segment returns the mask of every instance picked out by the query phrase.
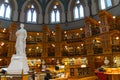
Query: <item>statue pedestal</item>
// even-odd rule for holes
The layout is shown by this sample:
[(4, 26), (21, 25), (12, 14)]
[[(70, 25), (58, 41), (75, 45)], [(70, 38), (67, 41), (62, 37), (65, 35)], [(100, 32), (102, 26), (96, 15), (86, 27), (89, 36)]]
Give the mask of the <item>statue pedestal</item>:
[(1, 75), (1, 76), (0, 80), (30, 80), (28, 78), (28, 74), (23, 75), (19, 74), (8, 74), (6, 75)]
[(28, 74), (29, 68), (27, 63), (27, 59), (26, 56), (17, 55), (13, 55), (11, 59), (11, 61), (9, 65), (7, 70), (7, 74)]

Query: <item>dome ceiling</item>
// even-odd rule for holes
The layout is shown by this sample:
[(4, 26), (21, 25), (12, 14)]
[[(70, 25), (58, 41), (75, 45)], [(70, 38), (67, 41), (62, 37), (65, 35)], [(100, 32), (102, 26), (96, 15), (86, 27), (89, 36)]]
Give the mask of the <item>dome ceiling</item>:
[[(44, 9), (45, 9), (48, 3), (50, 2), (51, 0), (37, 0), (41, 6), (44, 12)], [(21, 9), (22, 6), (26, 0), (16, 0), (18, 4), (18, 8)], [(70, 0), (59, 0), (60, 1), (64, 4), (64, 6), (67, 9), (67, 4), (69, 3)], [(58, 1), (58, 0), (55, 0), (55, 1)], [(31, 1), (33, 1), (31, 0)], [(30, 0), (29, 1), (30, 1)]]
[[(12, 8), (13, 9), (11, 21), (5, 20), (3, 20), (3, 25), (7, 26), (13, 21), (25, 23), (26, 27), (29, 31), (40, 31), (43, 29), (41, 28), (43, 24), (44, 24), (48, 25), (50, 29), (54, 30), (55, 28), (54, 26), (59, 23), (52, 23), (50, 22), (52, 18), (51, 17), (50, 12), (52, 9), (54, 5), (58, 5), (58, 7), (60, 11), (60, 21), (59, 19), (60, 23), (58, 24), (60, 24), (63, 30), (75, 29), (77, 28), (84, 27), (85, 23), (84, 25), (84, 17), (91, 17), (97, 20), (99, 20), (98, 13), (100, 9), (98, 1), (100, 0), (80, 0), (80, 5), (76, 4), (76, 0), (8, 0), (11, 2)], [(27, 9), (29, 9), (29, 8), (32, 3), (35, 5), (36, 10), (38, 14), (35, 25), (34, 23), (32, 24), (33, 23), (28, 24), (26, 20), (27, 20), (26, 13)], [(113, 3), (111, 7), (107, 7), (106, 10), (112, 13), (114, 12), (114, 15), (120, 15), (116, 13), (120, 12), (118, 11), (120, 10), (116, 8), (120, 6), (117, 6), (116, 5), (120, 4), (119, 3), (119, 1), (113, 0), (112, 0), (112, 4)], [(78, 6), (81, 5), (82, 5), (84, 9), (83, 13), (84, 13), (82, 18), (76, 19), (75, 18), (76, 16), (74, 12), (73, 11), (74, 6), (80, 7)], [(5, 0), (0, 0), (0, 2), (4, 1)], [(112, 8), (112, 6), (115, 6), (115, 7)], [(53, 15), (52, 17), (54, 17)], [(115, 9), (117, 10), (114, 10)], [(112, 11), (113, 10), (115, 11)], [(80, 12), (79, 13), (80, 15)]]
[[(9, 0), (9, 1), (14, 3), (10, 4), (15, 6), (12, 7), (14, 12), (13, 11), (11, 21), (3, 20), (3, 25), (8, 26), (12, 21), (21, 22), (26, 24), (26, 26), (28, 26), (30, 25), (28, 24), (27, 24), (23, 15), (24, 14), (25, 14), (26, 7), (27, 9), (29, 5), (30, 2), (30, 4), (35, 2), (36, 7), (37, 6), (38, 13), (39, 17), (38, 15), (37, 25), (31, 24), (30, 26), (35, 26), (34, 27), (34, 29), (28, 27), (28, 30), (33, 31), (38, 31), (38, 27), (40, 32), (41, 29), (39, 27), (43, 25), (41, 24), (45, 24), (49, 25), (49, 26), (53, 31), (54, 29), (54, 22), (52, 25), (49, 20), (50, 20), (48, 15), (46, 14), (49, 13), (50, 8), (49, 7), (55, 3), (55, 5), (57, 1), (59, 5), (60, 4), (61, 13), (62, 13), (60, 17), (61, 17), (60, 23), (63, 28), (61, 29), (65, 28), (63, 29), (66, 30), (69, 28), (72, 28), (70, 29), (74, 28), (83, 27), (84, 25), (85, 24), (79, 24), (81, 23), (77, 21), (81, 21), (83, 23), (83, 19), (76, 21), (73, 20), (71, 16), (73, 15), (71, 6), (73, 6), (75, 4), (76, 0)], [(91, 16), (90, 13), (91, 15), (91, 11), (88, 10), (91, 8), (89, 8), (91, 5), (92, 0), (80, 0), (80, 3), (85, 6), (87, 11), (89, 11), (84, 15)], [(75, 24), (76, 24), (75, 26), (73, 23), (76, 22)], [(3, 0), (0, 1), (0, 2), (3, 1)], [(74, 27), (72, 26), (74, 25)], [(38, 8), (39, 7), (41, 8)]]

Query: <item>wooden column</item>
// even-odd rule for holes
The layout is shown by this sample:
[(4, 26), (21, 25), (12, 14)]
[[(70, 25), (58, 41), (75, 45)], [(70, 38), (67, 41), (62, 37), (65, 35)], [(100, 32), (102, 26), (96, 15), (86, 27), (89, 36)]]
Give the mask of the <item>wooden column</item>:
[(105, 11), (101, 11), (99, 12), (100, 24), (100, 31), (101, 33), (108, 32), (109, 32), (110, 28), (110, 24), (112, 20), (113, 22), (113, 16), (109, 13)]
[(9, 29), (9, 38), (8, 51), (8, 57), (11, 57), (13, 53), (14, 55), (15, 53), (15, 49), (16, 35), (15, 34), (17, 30), (18, 24), (15, 22), (14, 22), (10, 24)]
[(91, 25), (91, 23), (89, 19), (91, 18), (86, 17), (85, 20), (85, 37), (89, 37), (92, 36)]
[(43, 58), (48, 56), (47, 47), (47, 43), (48, 39), (47, 41), (47, 36), (49, 33), (48, 34), (49, 30), (49, 29), (47, 25), (43, 25), (42, 29), (43, 35), (43, 36), (42, 40), (43, 38), (42, 43), (43, 51), (41, 55), (42, 58), (43, 56)]
[(110, 35), (111, 34), (107, 33), (101, 36), (103, 36), (102, 40), (103, 38), (103, 48), (104, 46), (103, 50), (103, 54), (112, 54), (112, 50), (110, 42)]
[(56, 40), (55, 53), (55, 57), (61, 57), (61, 47), (62, 35), (62, 30), (60, 26), (58, 25), (54, 26), (56, 27)]
[(87, 55), (94, 55), (93, 44), (93, 39), (91, 38), (87, 38), (86, 40), (85, 38), (85, 42), (87, 53)]

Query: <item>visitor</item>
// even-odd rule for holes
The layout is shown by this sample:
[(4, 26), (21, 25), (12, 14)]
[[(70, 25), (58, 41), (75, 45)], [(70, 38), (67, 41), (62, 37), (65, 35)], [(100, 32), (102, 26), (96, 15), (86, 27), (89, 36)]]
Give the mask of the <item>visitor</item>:
[(51, 77), (50, 73), (46, 73), (46, 75), (44, 79), (44, 80), (48, 80), (52, 79), (52, 75)]

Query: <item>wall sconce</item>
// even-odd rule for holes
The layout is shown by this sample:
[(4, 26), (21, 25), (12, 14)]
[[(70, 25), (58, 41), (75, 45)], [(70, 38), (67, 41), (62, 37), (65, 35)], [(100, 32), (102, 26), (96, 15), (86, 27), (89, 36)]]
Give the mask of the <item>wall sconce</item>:
[(66, 31), (63, 32), (66, 34)]
[(53, 45), (52, 43), (52, 47), (55, 47), (54, 43)]
[(98, 21), (99, 25), (101, 22), (102, 21)]
[(7, 30), (4, 28), (3, 31), (4, 32)]
[(117, 16), (113, 16), (113, 19), (117, 18), (115, 17)]
[(38, 45), (36, 48), (37, 49), (39, 49)]
[(120, 38), (118, 36), (114, 39), (118, 40)]
[(82, 47), (84, 44), (81, 44)]
[(3, 42), (1, 42), (1, 46), (2, 46), (6, 43)]
[(36, 34), (39, 35), (39, 33)]
[(83, 29), (84, 28), (80, 28), (81, 32)]

